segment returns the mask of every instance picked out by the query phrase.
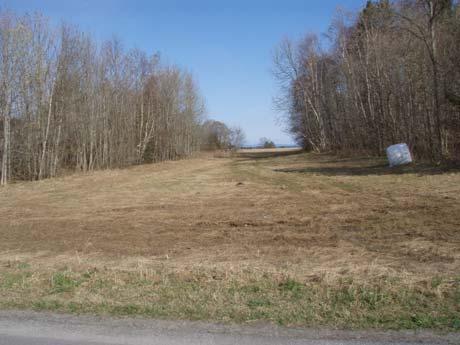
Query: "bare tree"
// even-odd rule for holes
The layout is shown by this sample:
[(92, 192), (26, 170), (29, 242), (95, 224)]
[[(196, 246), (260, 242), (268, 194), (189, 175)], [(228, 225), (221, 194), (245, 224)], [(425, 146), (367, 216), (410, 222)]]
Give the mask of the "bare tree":
[(246, 137), (244, 132), (242, 128), (238, 126), (235, 126), (230, 129), (230, 142), (232, 149), (237, 150), (241, 148), (244, 144), (246, 140)]
[(332, 41), (327, 50), (323, 50), (316, 36), (309, 34), (299, 44), (284, 40), (278, 48), (274, 58), (274, 75), (280, 86), (280, 96), (275, 103), (285, 114), (287, 127), (297, 141), (307, 149), (319, 151), (338, 150), (354, 153), (364, 153), (381, 154), (388, 145), (402, 141), (407, 142), (417, 157), (435, 160), (460, 158), (459, 141), (459, 108), (456, 104), (458, 89), (455, 76), (459, 69), (458, 37), (460, 29), (459, 4), (446, 0), (403, 0), (392, 3), (386, 0), (368, 1), (365, 8), (354, 16), (352, 20), (339, 15), (333, 21), (328, 37)]
[(204, 102), (192, 76), (178, 67), (162, 64), (158, 54), (149, 56), (138, 50), (126, 51), (119, 40), (113, 39), (99, 45), (88, 35), (69, 25), (53, 28), (49, 26), (47, 20), (40, 15), (24, 16), (0, 12), (0, 129), (1, 185), (6, 184), (11, 179), (40, 179), (56, 176), (61, 170), (74, 170), (87, 171), (185, 157), (200, 149), (203, 119), (205, 111)]

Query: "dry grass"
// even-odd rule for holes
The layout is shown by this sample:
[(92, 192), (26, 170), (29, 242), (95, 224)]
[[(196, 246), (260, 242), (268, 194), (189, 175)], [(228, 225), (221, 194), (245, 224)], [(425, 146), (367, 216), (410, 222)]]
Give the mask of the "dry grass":
[[(421, 166), (390, 170), (379, 160), (365, 158), (352, 160), (324, 155), (299, 154), (296, 150), (261, 151), (247, 150), (232, 158), (204, 158), (142, 166), (122, 170), (104, 171), (32, 183), (19, 183), (0, 190), (0, 304), (6, 307), (34, 307), (95, 312), (140, 313), (160, 317), (208, 318), (223, 320), (267, 319), (290, 324), (323, 324), (386, 327), (460, 327), (460, 289), (460, 173)], [(283, 288), (288, 283), (287, 296)]]

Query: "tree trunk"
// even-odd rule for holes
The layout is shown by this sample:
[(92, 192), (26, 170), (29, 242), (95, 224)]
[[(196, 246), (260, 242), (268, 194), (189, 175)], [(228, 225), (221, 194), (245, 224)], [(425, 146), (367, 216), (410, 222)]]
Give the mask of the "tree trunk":
[(8, 178), (10, 173), (9, 170), (9, 163), (10, 159), (9, 155), (10, 149), (10, 117), (6, 115), (5, 114), (3, 118), (4, 122), (4, 135), (3, 148), (2, 161), (1, 170), (0, 185), (6, 185), (8, 182)]

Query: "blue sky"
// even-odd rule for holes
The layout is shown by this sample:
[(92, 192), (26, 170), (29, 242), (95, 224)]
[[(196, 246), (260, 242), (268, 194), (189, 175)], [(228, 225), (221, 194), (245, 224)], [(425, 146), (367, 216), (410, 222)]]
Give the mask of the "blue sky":
[(248, 143), (257, 143), (260, 137), (269, 137), (278, 144), (292, 142), (276, 119), (278, 115), (273, 108), (272, 98), (276, 95), (276, 86), (271, 74), (271, 54), (277, 43), (285, 37), (297, 39), (307, 32), (326, 32), (337, 6), (353, 11), (364, 5), (365, 0), (324, 0), (320, 1), (282, 0), (275, 1), (243, 0), (224, 1), (214, 0), (166, 0), (162, 1), (148, 0), (0, 0), (0, 6), (20, 13), (39, 11), (57, 24), (63, 21), (78, 25), (83, 30), (91, 33), (99, 40), (109, 39), (114, 35), (122, 40), (125, 48), (139, 48), (149, 53), (160, 52), (165, 61), (177, 64), (193, 73), (206, 100), (208, 117), (223, 121), (230, 125), (240, 125), (245, 131)]

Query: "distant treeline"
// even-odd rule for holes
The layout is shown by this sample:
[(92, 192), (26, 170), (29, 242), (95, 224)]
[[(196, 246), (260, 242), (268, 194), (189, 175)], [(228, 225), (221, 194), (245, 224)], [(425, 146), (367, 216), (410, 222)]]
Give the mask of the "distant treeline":
[(443, 0), (368, 1), (364, 9), (356, 14), (337, 13), (326, 36), (328, 41), (324, 42), (314, 34), (308, 34), (302, 41), (295, 43), (286, 39), (279, 45), (274, 56), (274, 74), (279, 83), (281, 92), (276, 104), (286, 115), (287, 127), (298, 143), (308, 150), (323, 151), (346, 151), (350, 153), (382, 154), (388, 145), (403, 142), (407, 142), (417, 157), (434, 161), (460, 158), (460, 7), (457, 1)]
[(64, 171), (83, 171), (120, 167), (147, 162), (170, 160), (186, 157), (203, 147), (213, 149), (238, 143), (245, 139), (240, 128), (229, 129), (224, 123), (204, 120), (204, 102), (191, 75), (180, 68), (162, 63), (158, 54), (150, 56), (139, 50), (125, 50), (119, 40), (115, 39), (99, 44), (89, 35), (72, 26), (50, 27), (47, 19), (38, 14), (21, 16), (8, 12), (0, 12), (0, 184), (5, 184), (11, 179), (36, 180), (55, 176)]

